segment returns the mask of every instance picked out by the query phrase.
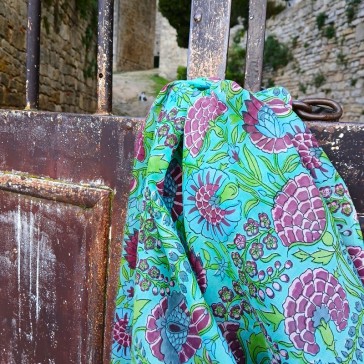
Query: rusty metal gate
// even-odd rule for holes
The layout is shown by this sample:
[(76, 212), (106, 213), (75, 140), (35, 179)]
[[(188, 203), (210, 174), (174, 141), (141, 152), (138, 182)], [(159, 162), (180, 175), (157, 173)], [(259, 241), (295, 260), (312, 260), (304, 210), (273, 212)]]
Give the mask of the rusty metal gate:
[[(141, 120), (111, 116), (112, 64), (112, 30), (113, 0), (99, 0), (98, 47), (98, 110), (95, 116), (35, 111), (38, 107), (40, 0), (29, 0), (27, 48), (27, 82), (25, 111), (0, 110), (0, 364), (22, 363), (108, 363), (112, 337), (112, 324), (121, 250), (122, 231), (129, 185), (128, 179), (133, 155), (134, 138)], [(224, 77), (229, 28), (230, 0), (193, 0), (192, 5), (191, 30), (188, 74), (190, 78), (197, 76), (215, 76)], [(364, 213), (363, 185), (364, 181), (364, 124), (313, 121), (308, 123), (348, 184), (358, 211)], [(254, 91), (260, 87), (266, 0), (251, 0), (246, 77), (246, 87)], [(321, 115), (317, 119), (326, 119)]]

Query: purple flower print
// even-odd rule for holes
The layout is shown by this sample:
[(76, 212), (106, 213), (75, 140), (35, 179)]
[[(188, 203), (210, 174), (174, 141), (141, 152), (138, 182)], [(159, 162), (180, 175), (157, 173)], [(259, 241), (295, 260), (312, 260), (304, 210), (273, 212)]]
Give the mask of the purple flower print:
[(237, 252), (232, 252), (231, 255), (233, 262), (236, 267), (241, 268), (243, 264), (243, 261), (239, 253)]
[(134, 296), (134, 281), (132, 280), (128, 281), (126, 281), (122, 286), (123, 294), (126, 298), (127, 300), (131, 300)]
[(357, 270), (359, 276), (364, 285), (364, 250), (361, 249), (361, 247), (355, 246), (348, 246), (347, 249), (350, 256)]
[(151, 283), (148, 279), (144, 279), (140, 281), (140, 285), (141, 291), (148, 291), (151, 285)]
[(253, 243), (250, 249), (249, 248), (249, 252), (254, 260), (259, 260), (263, 255), (263, 244), (259, 243)]
[(272, 212), (275, 228), (284, 246), (288, 247), (292, 244), (297, 242), (308, 243), (312, 243), (318, 240), (322, 235), (326, 225), (326, 216), (324, 207), (318, 190), (315, 186), (312, 180), (308, 175), (302, 173), (293, 179), (289, 180), (282, 190), (276, 196), (274, 201), (275, 203)]
[(277, 244), (278, 239), (274, 236), (270, 234), (268, 234), (263, 238), (263, 242), (266, 246), (268, 250), (272, 250), (277, 248), (278, 245)]
[(351, 204), (347, 202), (341, 205), (341, 211), (344, 215), (349, 216), (350, 216), (353, 211), (353, 208)]
[(240, 324), (232, 321), (227, 321), (225, 322), (221, 322), (217, 324), (222, 333), (224, 338), (226, 341), (234, 357), (237, 364), (245, 364), (246, 362), (245, 354), (238, 335), (240, 328)]
[(228, 148), (228, 153), (230, 158), (229, 159), (229, 163), (233, 164), (239, 161), (240, 160), (239, 156), (240, 150), (238, 146), (230, 145)]
[(146, 154), (144, 144), (144, 138), (142, 130), (143, 130), (144, 126), (145, 125), (143, 125), (137, 134), (135, 142), (134, 153), (135, 156), (138, 161), (140, 162), (144, 161)]
[(330, 198), (332, 194), (332, 190), (331, 186), (323, 186), (325, 187), (321, 187), (319, 190), (321, 194), (321, 196), (325, 198), (326, 199)]
[(273, 153), (282, 152), (293, 146), (291, 139), (285, 131), (284, 125), (280, 122), (272, 109), (251, 95), (251, 99), (246, 101), (245, 104), (247, 111), (243, 113), (243, 118), (245, 123), (244, 128), (249, 134), (251, 141), (260, 149), (268, 153)]
[(248, 261), (247, 260), (245, 269), (248, 274), (251, 277), (255, 277), (253, 276), (257, 275), (257, 264), (253, 261)]
[(271, 224), (270, 220), (269, 219), (267, 214), (265, 213), (260, 213), (258, 214), (260, 227), (263, 228), (269, 229)]
[(164, 297), (153, 309), (147, 319), (145, 339), (149, 343), (152, 354), (160, 361), (167, 364), (184, 363), (188, 361), (196, 352), (201, 346), (202, 341), (199, 335), (200, 331), (208, 327), (211, 323), (211, 318), (205, 307), (201, 306), (196, 307), (191, 314), (187, 308), (184, 295), (178, 292), (173, 292), (171, 296)]
[(170, 128), (169, 125), (165, 124), (163, 125), (161, 125), (158, 130), (158, 135), (161, 136), (167, 136)]
[(196, 276), (198, 284), (202, 293), (206, 293), (205, 292), (207, 288), (207, 277), (205, 268), (203, 267), (203, 263), (201, 258), (199, 254), (197, 256), (195, 253), (192, 248), (189, 254), (189, 258), (191, 266)]
[(340, 205), (339, 201), (335, 200), (334, 200), (329, 203), (328, 204), (328, 205), (330, 212), (334, 213), (338, 211), (340, 207)]
[(179, 117), (174, 119), (174, 123), (176, 130), (182, 131), (184, 128), (186, 118), (184, 117)]
[(116, 350), (118, 353), (120, 352), (121, 357), (128, 359), (130, 358), (130, 352), (132, 336), (131, 333), (131, 322), (130, 322), (132, 311), (127, 309), (122, 309), (121, 312), (116, 312), (116, 320), (113, 329), (113, 333), (114, 345), (116, 345)]
[(293, 145), (295, 146), (300, 156), (301, 161), (306, 168), (310, 171), (311, 175), (315, 178), (317, 178), (316, 170), (320, 170), (322, 172), (329, 172), (324, 166), (320, 159), (322, 152), (316, 139), (314, 135), (307, 130), (304, 132), (299, 132), (291, 136)]
[(185, 216), (189, 223), (190, 228), (197, 234), (200, 234), (207, 238), (214, 239), (222, 242), (227, 240), (230, 234), (236, 227), (241, 217), (241, 202), (234, 199), (228, 199), (222, 200), (222, 193), (225, 191), (222, 187), (229, 178), (224, 172), (212, 168), (208, 168), (194, 173), (187, 182), (185, 195), (184, 206), (186, 212)]
[(236, 246), (238, 250), (244, 249), (246, 244), (246, 239), (243, 235), (238, 233), (235, 237), (234, 239), (234, 243)]
[(225, 314), (226, 314), (226, 310), (225, 306), (221, 303), (213, 303), (211, 306), (211, 307), (213, 311), (213, 315), (216, 317), (224, 318)]
[(124, 256), (128, 263), (128, 265), (130, 269), (134, 269), (136, 268), (137, 256), (137, 250), (139, 231), (134, 229), (133, 235), (129, 236), (125, 241), (125, 252)]
[(227, 110), (227, 106), (219, 100), (213, 92), (210, 96), (206, 96), (199, 98), (189, 110), (185, 124), (185, 143), (186, 147), (190, 152), (193, 157), (197, 156), (203, 144), (204, 138), (209, 127), (209, 122), (214, 120), (221, 115)]
[(166, 137), (164, 144), (164, 145), (169, 147), (172, 148), (176, 146), (178, 142), (178, 139), (176, 135), (174, 134), (168, 134)]
[(310, 354), (315, 355), (321, 350), (315, 339), (315, 331), (323, 322), (327, 323), (331, 321), (335, 324), (336, 328), (339, 332), (345, 329), (347, 325), (350, 311), (345, 291), (332, 274), (322, 268), (308, 269), (297, 278), (293, 280), (288, 292), (288, 296), (283, 304), (285, 319), (285, 331), (296, 348)]
[(341, 183), (335, 185), (335, 193), (340, 196), (343, 196), (346, 191), (346, 190), (343, 184)]
[(244, 293), (239, 283), (235, 281), (233, 281), (233, 288), (236, 294), (242, 296)]
[(240, 320), (242, 311), (239, 305), (234, 305), (230, 308), (229, 312), (229, 316), (233, 319)]
[(231, 302), (234, 296), (234, 295), (233, 291), (228, 288), (227, 286), (223, 286), (222, 289), (219, 290), (218, 293), (223, 302)]
[(246, 232), (248, 236), (253, 236), (259, 233), (259, 227), (258, 223), (253, 219), (251, 218), (250, 217), (244, 225), (244, 229)]

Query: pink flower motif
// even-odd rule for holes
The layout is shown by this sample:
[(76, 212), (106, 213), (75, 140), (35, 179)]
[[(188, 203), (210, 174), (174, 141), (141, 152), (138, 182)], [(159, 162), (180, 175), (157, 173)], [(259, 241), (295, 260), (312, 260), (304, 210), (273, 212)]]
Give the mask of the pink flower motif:
[(283, 126), (279, 121), (273, 110), (262, 102), (251, 95), (251, 99), (246, 101), (245, 104), (247, 108), (247, 112), (243, 112), (243, 118), (245, 123), (244, 128), (249, 134), (251, 141), (260, 149), (269, 153), (275, 153), (284, 151), (293, 146), (291, 139), (285, 131)]
[(341, 183), (335, 185), (335, 193), (340, 196), (343, 196), (346, 191), (346, 190), (343, 184)]
[(282, 100), (278, 98), (274, 98), (270, 100), (265, 101), (267, 102), (266, 103), (274, 112), (277, 115), (283, 116), (284, 115), (286, 116), (292, 113), (292, 107), (291, 103), (292, 101), (290, 97), (287, 103)]
[(241, 344), (238, 333), (240, 329), (240, 324), (232, 321), (228, 321), (224, 322), (221, 322), (217, 324), (222, 333), (234, 357), (237, 364), (246, 364), (246, 359), (243, 347)]
[(331, 321), (335, 324), (336, 328), (339, 332), (344, 330), (347, 326), (350, 310), (345, 291), (332, 274), (322, 268), (313, 269), (309, 269), (302, 273), (298, 278), (294, 279), (289, 289), (288, 296), (283, 304), (285, 319), (285, 331), (296, 348), (310, 354), (315, 355), (320, 351), (320, 346), (316, 343), (315, 334), (317, 327), (321, 325), (323, 321), (327, 323)]
[(331, 197), (332, 193), (332, 189), (331, 186), (323, 186), (322, 188), (321, 186), (319, 190), (322, 196), (327, 199)]
[(144, 161), (146, 154), (144, 146), (143, 125), (141, 128), (138, 132), (136, 137), (134, 154), (137, 160), (140, 162)]
[(209, 122), (215, 120), (219, 116), (223, 114), (227, 109), (226, 105), (218, 99), (213, 92), (210, 96), (205, 96), (198, 99), (188, 111), (187, 119), (185, 123), (185, 141), (187, 149), (189, 149), (191, 155), (195, 157), (199, 152), (203, 144), (204, 138), (209, 127)]
[(199, 335), (199, 333), (211, 324), (211, 318), (205, 307), (201, 306), (196, 307), (191, 314), (188, 310), (184, 295), (178, 292), (173, 292), (171, 296), (164, 297), (153, 309), (147, 320), (145, 337), (150, 346), (151, 352), (157, 359), (167, 364), (184, 363), (188, 361), (196, 352), (201, 346), (202, 341)]
[(320, 159), (322, 152), (316, 139), (314, 135), (307, 130), (304, 132), (299, 132), (294, 135), (291, 135), (293, 145), (295, 146), (300, 156), (301, 161), (304, 166), (308, 169), (313, 177), (317, 179), (317, 170), (320, 170), (322, 172), (329, 172), (323, 165)]
[(244, 248), (245, 248), (246, 243), (246, 239), (244, 235), (238, 233), (235, 237), (234, 239), (234, 243), (239, 251)]
[(192, 229), (196, 234), (200, 234), (209, 239), (213, 239), (221, 241), (226, 241), (229, 235), (236, 227), (241, 217), (241, 202), (234, 199), (228, 199), (223, 202), (220, 197), (223, 192), (222, 188), (229, 177), (223, 172), (219, 170), (211, 168), (207, 168), (196, 172), (190, 177), (186, 184), (184, 205), (185, 217), (188, 221)]
[(349, 216), (350, 216), (353, 211), (352, 205), (348, 202), (341, 204), (341, 211), (344, 215)]
[(207, 280), (206, 271), (203, 265), (200, 255), (196, 255), (193, 249), (191, 249), (189, 255), (189, 260), (192, 268), (196, 276), (198, 284), (202, 293), (206, 293), (205, 292), (207, 288)]
[(303, 173), (290, 180), (289, 180), (281, 192), (277, 194), (274, 201), (275, 203), (272, 212), (275, 228), (284, 246), (288, 247), (292, 244), (297, 242), (306, 243), (312, 243), (318, 240), (322, 235), (325, 229), (326, 223), (326, 216), (324, 207), (318, 190), (309, 176)]
[(364, 250), (357, 246), (348, 246), (347, 249), (350, 256), (357, 270), (358, 274), (361, 279), (361, 280), (364, 285)]
[(121, 351), (121, 355), (126, 358), (129, 357), (132, 337), (131, 332), (130, 320), (130, 316), (131, 310), (121, 310), (121, 318), (116, 312), (116, 321), (113, 328), (113, 338), (115, 343), (117, 347), (116, 348), (117, 352)]
[(134, 231), (133, 235), (128, 237), (129, 238), (125, 240), (125, 252), (124, 256), (128, 263), (128, 265), (130, 269), (134, 269), (136, 268), (137, 254), (137, 250), (139, 231), (134, 229)]

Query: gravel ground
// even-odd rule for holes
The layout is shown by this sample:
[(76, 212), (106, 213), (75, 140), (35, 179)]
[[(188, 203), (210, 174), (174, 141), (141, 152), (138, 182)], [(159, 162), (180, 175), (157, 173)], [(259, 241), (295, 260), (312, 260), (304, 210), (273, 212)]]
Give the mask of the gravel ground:
[[(151, 69), (153, 70), (119, 73), (113, 74), (113, 114), (118, 115), (136, 117), (145, 117), (149, 109), (155, 98), (155, 82), (150, 78), (154, 75), (158, 73), (158, 69)], [(145, 92), (147, 101), (139, 101), (139, 96), (141, 92)]]

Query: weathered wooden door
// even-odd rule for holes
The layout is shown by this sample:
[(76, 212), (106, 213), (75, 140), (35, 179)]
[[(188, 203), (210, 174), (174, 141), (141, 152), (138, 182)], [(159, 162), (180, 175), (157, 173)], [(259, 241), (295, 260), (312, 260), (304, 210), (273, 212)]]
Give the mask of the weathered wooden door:
[[(129, 186), (128, 180), (133, 152), (134, 136), (138, 121), (107, 115), (111, 110), (111, 57), (112, 1), (100, 1), (98, 87), (98, 115), (77, 115), (32, 111), (0, 111), (0, 364), (71, 363), (108, 363), (112, 334), (112, 323), (114, 304), (121, 250), (122, 229)], [(38, 89), (40, 0), (30, 0), (29, 5), (27, 56), (27, 108), (37, 109)]]

